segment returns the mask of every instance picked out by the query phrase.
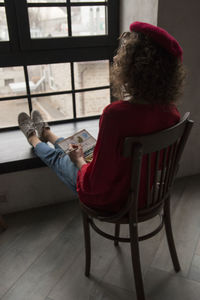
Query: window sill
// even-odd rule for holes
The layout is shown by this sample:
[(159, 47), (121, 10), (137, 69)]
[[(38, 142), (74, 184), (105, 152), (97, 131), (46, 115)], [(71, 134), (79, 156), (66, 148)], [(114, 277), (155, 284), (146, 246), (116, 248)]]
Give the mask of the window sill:
[[(44, 167), (45, 165), (34, 153), (32, 147), (28, 144), (26, 139), (20, 130), (16, 130), (12, 131), (0, 132), (0, 141), (1, 139), (0, 148), (0, 174), (15, 172), (35, 168)], [(52, 131), (58, 136), (67, 137), (72, 135), (78, 131), (82, 129), (86, 129), (96, 138), (97, 138), (99, 123), (99, 119), (95, 120), (92, 120), (75, 122), (71, 123), (55, 125), (51, 126)]]

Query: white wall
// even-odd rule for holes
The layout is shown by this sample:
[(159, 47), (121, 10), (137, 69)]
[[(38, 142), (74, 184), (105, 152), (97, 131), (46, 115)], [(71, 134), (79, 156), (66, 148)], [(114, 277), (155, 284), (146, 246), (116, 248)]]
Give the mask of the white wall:
[(191, 112), (191, 118), (196, 122), (193, 128), (187, 145), (184, 152), (179, 172), (179, 176), (186, 176), (200, 173), (200, 161), (199, 157), (200, 151), (200, 81), (200, 74), (199, 70), (200, 66), (200, 32), (199, 34), (200, 22), (199, 14), (200, 10), (200, 0), (194, 0), (186, 1), (178, 0), (159, 0), (158, 21), (158, 25), (165, 28), (170, 33), (175, 36), (180, 43), (183, 49), (183, 63), (185, 64), (187, 72), (187, 79), (184, 93), (181, 99), (179, 109), (182, 115), (187, 111)]
[(121, 6), (120, 11), (120, 30), (121, 32), (128, 31), (130, 23), (137, 21), (145, 22), (157, 25), (157, 20), (158, 4), (158, 0), (121, 0), (120, 5)]
[(52, 170), (46, 167), (41, 168), (0, 175), (0, 195), (5, 195), (5, 202), (0, 202), (0, 213), (3, 214), (27, 209), (56, 203), (63, 202), (77, 199), (74, 195), (57, 177)]

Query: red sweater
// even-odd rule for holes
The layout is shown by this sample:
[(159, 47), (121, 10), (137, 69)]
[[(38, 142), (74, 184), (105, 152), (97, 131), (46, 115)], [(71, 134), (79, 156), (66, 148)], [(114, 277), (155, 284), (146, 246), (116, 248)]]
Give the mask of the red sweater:
[[(130, 166), (127, 160), (121, 156), (122, 145), (124, 137), (129, 136), (145, 135), (165, 129), (174, 125), (180, 120), (180, 115), (175, 105), (171, 104), (166, 106), (145, 104), (133, 104), (127, 101), (118, 101), (106, 106), (100, 119), (99, 128), (99, 132), (92, 162), (84, 165), (78, 173), (77, 180), (77, 190), (80, 200), (87, 205), (94, 208), (98, 208), (102, 210), (114, 211), (118, 211), (123, 204), (127, 194), (130, 177)], [(139, 207), (142, 207), (144, 200), (140, 191), (139, 200)], [(141, 183), (140, 190), (141, 192), (143, 183)]]

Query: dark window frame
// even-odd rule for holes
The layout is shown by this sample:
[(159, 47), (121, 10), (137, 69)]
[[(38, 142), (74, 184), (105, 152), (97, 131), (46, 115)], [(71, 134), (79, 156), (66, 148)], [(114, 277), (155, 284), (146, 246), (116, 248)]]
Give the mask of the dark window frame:
[[(26, 86), (27, 91), (26, 95), (4, 97), (0, 97), (0, 101), (13, 100), (25, 98), (27, 99), (30, 111), (32, 110), (31, 97), (41, 97), (47, 95), (56, 95), (70, 93), (72, 94), (74, 115), (73, 119), (54, 121), (50, 122), (50, 124), (68, 123), (70, 122), (98, 118), (99, 116), (94, 116), (77, 118), (76, 113), (75, 94), (78, 92), (83, 92), (111, 88), (108, 86), (88, 88), (74, 91), (72, 83), (72, 91), (61, 91), (49, 93), (36, 94), (30, 93), (28, 73), (27, 70), (27, 66), (41, 64), (63, 63), (70, 62), (72, 72), (73, 74), (73, 63), (82, 61), (108, 60), (111, 62), (116, 49), (118, 41), (117, 40), (119, 33), (119, 0), (110, 0), (103, 2), (99, 2), (100, 5), (106, 5), (108, 12), (108, 33), (104, 36), (71, 37), (61, 38), (37, 39), (30, 39), (26, 0), (5, 0), (5, 4), (10, 40), (9, 42), (0, 42), (0, 53), (1, 57), (0, 62), (0, 67), (22, 66), (24, 70)], [(83, 2), (70, 4), (73, 6), (81, 5), (97, 5), (97, 2), (86, 3), (87, 1)], [(1, 128), (0, 131), (8, 130), (17, 128), (17, 126), (6, 128)], [(41, 3), (39, 6), (49, 6)], [(65, 1), (69, 4), (69, 0)], [(30, 6), (38, 6), (36, 4)]]

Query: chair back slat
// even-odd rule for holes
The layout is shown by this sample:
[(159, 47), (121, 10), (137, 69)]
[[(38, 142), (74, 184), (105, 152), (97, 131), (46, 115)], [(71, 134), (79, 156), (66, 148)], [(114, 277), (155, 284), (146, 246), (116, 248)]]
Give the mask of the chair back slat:
[(126, 210), (125, 214), (129, 212), (130, 218), (134, 219), (136, 222), (137, 218), (138, 202), (137, 200), (139, 195), (140, 176), (141, 174), (142, 157), (143, 155), (142, 151), (142, 148), (140, 144), (135, 144), (133, 150), (131, 174), (131, 181), (129, 197), (129, 204), (126, 208)]
[(172, 146), (171, 144), (168, 160), (168, 171), (166, 175), (166, 179), (164, 188), (163, 193), (167, 193), (168, 189), (169, 191), (170, 185), (170, 180), (172, 177), (174, 172), (174, 168), (176, 157), (176, 155), (178, 147), (178, 141), (176, 141)]
[(151, 202), (151, 155), (149, 154), (147, 154), (147, 178), (146, 182), (147, 198), (147, 209), (150, 206)]
[(160, 155), (160, 151), (156, 151), (155, 156), (156, 156), (155, 158), (155, 162), (154, 171), (155, 169), (154, 175), (154, 179), (152, 193), (152, 204), (155, 204), (156, 202), (157, 197), (157, 193), (159, 178), (159, 165)]
[(158, 193), (158, 198), (156, 202), (160, 202), (162, 198), (164, 185), (166, 175), (166, 171), (167, 165), (166, 166), (167, 158), (167, 150), (169, 149), (165, 148), (163, 152), (162, 162), (161, 160), (160, 164), (161, 174), (159, 182), (157, 184), (159, 188)]
[(165, 177), (163, 189), (162, 193), (162, 197), (164, 197), (165, 194), (168, 190), (169, 185), (168, 184), (170, 175), (171, 175), (172, 162), (174, 145), (172, 145), (168, 148), (167, 159), (167, 164)]

